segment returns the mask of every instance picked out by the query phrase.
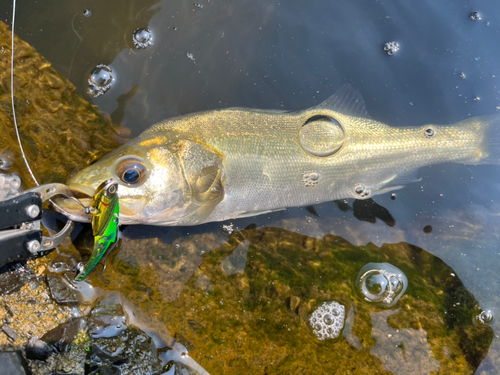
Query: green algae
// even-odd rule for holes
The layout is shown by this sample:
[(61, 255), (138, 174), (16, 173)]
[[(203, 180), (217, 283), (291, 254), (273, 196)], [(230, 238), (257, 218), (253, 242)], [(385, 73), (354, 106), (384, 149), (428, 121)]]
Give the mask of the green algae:
[[(121, 245), (108, 257), (106, 271), (99, 275), (91, 274), (90, 283), (105, 290), (120, 290), (126, 299), (164, 324), (174, 336), (189, 344), (190, 355), (210, 373), (281, 374), (286, 373), (389, 373), (400, 366), (417, 373), (472, 373), (484, 357), (493, 337), (492, 328), (472, 324), (471, 306), (478, 304), (445, 263), (423, 250), (405, 243), (377, 247), (372, 244), (357, 248), (338, 236), (327, 235), (318, 239), (276, 228), (249, 229), (233, 233), (225, 243), (217, 233), (209, 232), (191, 235), (156, 237), (128, 237), (126, 229)], [(404, 271), (410, 281), (407, 293), (389, 310), (364, 302), (356, 292), (355, 279), (361, 267), (368, 262), (389, 262)], [(335, 300), (354, 312), (351, 332), (345, 333), (359, 343), (358, 347), (345, 337), (334, 340), (318, 341), (306, 319), (322, 302)], [(246, 264), (240, 273), (228, 274), (223, 262), (241, 247), (248, 248)], [(380, 339), (384, 332), (401, 341), (395, 342)], [(390, 356), (389, 362), (379, 352)]]

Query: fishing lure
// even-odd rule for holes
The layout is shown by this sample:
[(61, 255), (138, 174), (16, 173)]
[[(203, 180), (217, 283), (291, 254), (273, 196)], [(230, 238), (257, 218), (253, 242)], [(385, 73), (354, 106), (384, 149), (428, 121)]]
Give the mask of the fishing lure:
[(119, 200), (117, 195), (118, 183), (112, 178), (101, 183), (95, 192), (90, 210), (92, 217), (92, 226), (94, 238), (94, 247), (90, 258), (77, 277), (78, 282), (86, 278), (112, 244), (116, 242), (118, 233)]

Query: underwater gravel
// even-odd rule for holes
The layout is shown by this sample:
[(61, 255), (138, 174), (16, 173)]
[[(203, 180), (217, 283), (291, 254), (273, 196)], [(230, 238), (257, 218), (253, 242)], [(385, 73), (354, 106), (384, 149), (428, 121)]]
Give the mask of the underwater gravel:
[(16, 340), (12, 340), (5, 332), (0, 333), (0, 350), (10, 350), (24, 348), (31, 337), (41, 337), (47, 332), (70, 319), (73, 315), (70, 307), (59, 305), (52, 300), (48, 287), (42, 275), (46, 267), (43, 259), (39, 259), (28, 262), (27, 266), (33, 270), (36, 278), (28, 282), (17, 291), (10, 294), (0, 296), (0, 320), (2, 324), (7, 326), (18, 336)]

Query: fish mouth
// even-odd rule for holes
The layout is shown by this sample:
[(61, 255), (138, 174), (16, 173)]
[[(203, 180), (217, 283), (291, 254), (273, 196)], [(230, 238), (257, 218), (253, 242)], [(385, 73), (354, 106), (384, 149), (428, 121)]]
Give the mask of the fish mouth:
[[(95, 193), (95, 189), (84, 185), (74, 184), (70, 184), (68, 185), (74, 197), (60, 197), (53, 199), (55, 210), (73, 221), (85, 223), (90, 223), (92, 220), (92, 214), (84, 212), (84, 207), (90, 207), (93, 201), (93, 197)], [(137, 218), (143, 210), (147, 202), (146, 198), (141, 196), (127, 196), (120, 198), (119, 214), (120, 222), (124, 224), (133, 224), (140, 223)]]
[(93, 201), (94, 189), (81, 185), (71, 184), (69, 187), (74, 197), (61, 198), (61, 197), (53, 198), (55, 210), (72, 220), (77, 222), (90, 223), (92, 219), (92, 214), (84, 212), (84, 207), (90, 207)]

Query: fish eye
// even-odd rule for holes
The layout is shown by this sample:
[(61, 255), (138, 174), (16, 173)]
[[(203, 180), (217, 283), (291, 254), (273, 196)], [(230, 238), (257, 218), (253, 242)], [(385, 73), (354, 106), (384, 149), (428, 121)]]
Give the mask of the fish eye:
[(435, 131), (431, 128), (426, 128), (428, 129), (425, 129), (424, 133), (427, 138), (430, 138), (434, 136), (435, 135)]
[(146, 176), (146, 168), (144, 164), (140, 160), (133, 158), (128, 158), (121, 161), (118, 165), (116, 171), (117, 176), (120, 180), (126, 184), (131, 185), (136, 185), (142, 182)]

